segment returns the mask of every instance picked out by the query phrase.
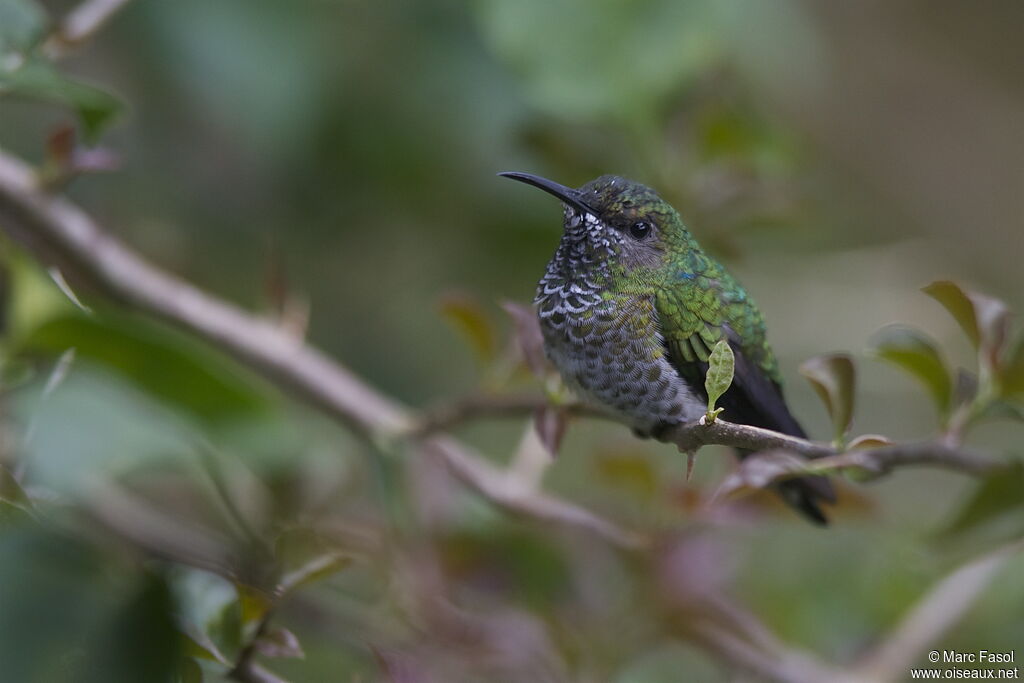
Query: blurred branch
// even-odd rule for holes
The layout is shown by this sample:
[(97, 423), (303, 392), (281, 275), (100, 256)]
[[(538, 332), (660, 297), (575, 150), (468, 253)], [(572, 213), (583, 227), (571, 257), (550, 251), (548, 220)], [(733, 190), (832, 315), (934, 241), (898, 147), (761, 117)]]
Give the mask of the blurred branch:
[[(56, 263), (69, 269), (72, 274), (116, 300), (195, 334), (267, 378), (324, 410), (366, 438), (381, 442), (408, 437), (422, 421), (401, 404), (377, 392), (348, 370), (271, 322), (247, 313), (155, 267), (99, 228), (88, 216), (70, 201), (44, 193), (31, 169), (16, 158), (0, 153), (0, 227), (45, 264)], [(617, 545), (636, 548), (640, 541), (630, 533), (584, 509), (517, 484), (514, 478), (490, 465), (455, 440), (437, 435), (423, 438), (423, 446), (441, 456), (456, 477), (499, 506), (516, 513), (580, 527), (597, 534)]]
[(1019, 540), (1000, 547), (964, 564), (942, 580), (922, 597), (890, 634), (880, 639), (879, 645), (866, 656), (856, 671), (858, 680), (886, 682), (903, 680), (925, 649), (938, 640), (962, 618), (978, 597), (1010, 559), (1024, 550), (1024, 540)]
[(827, 667), (803, 653), (787, 649), (766, 650), (746, 641), (729, 630), (708, 621), (698, 621), (689, 628), (689, 638), (724, 661), (754, 674), (761, 678), (786, 683), (818, 683), (822, 681), (840, 682), (846, 679), (840, 670)]
[(453, 473), (488, 499), (506, 509), (541, 520), (570, 524), (593, 532), (620, 546), (635, 549), (645, 546), (647, 542), (642, 536), (624, 529), (582, 508), (536, 490), (530, 483), (517, 476), (511, 471), (502, 471), (486, 462), (470, 455), (450, 437), (437, 436), (424, 442), (425, 449), (439, 454)]
[(68, 13), (59, 23), (54, 32), (48, 37), (43, 47), (45, 54), (52, 59), (59, 59), (84, 43), (105, 26), (108, 21), (131, 0), (85, 0)]
[[(514, 394), (498, 395), (481, 394), (471, 396), (449, 403), (440, 405), (424, 412), (420, 422), (415, 428), (416, 433), (425, 434), (447, 430), (458, 426), (463, 423), (483, 418), (498, 418), (527, 416), (552, 405), (544, 396), (526, 394), (518, 395)], [(556, 406), (570, 416), (584, 416), (615, 420), (615, 416), (611, 413), (594, 406), (579, 402), (572, 402)]]
[(260, 621), (254, 633), (241, 650), (235, 665), (227, 675), (227, 678), (244, 683), (286, 683), (288, 682), (255, 663), (255, 656), (257, 652), (257, 641), (266, 633), (272, 613), (268, 611)]

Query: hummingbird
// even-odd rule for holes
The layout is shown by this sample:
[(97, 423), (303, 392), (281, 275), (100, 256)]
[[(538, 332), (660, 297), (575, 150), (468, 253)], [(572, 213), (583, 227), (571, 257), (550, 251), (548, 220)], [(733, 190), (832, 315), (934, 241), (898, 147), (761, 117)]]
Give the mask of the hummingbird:
[[(704, 381), (711, 351), (721, 339), (727, 341), (735, 356), (734, 382), (717, 403), (727, 419), (800, 437), (807, 436), (786, 405), (778, 363), (767, 341), (765, 321), (751, 296), (724, 267), (701, 248), (675, 209), (648, 186), (614, 175), (604, 175), (575, 189), (529, 173), (504, 172), (499, 175), (534, 186), (560, 199), (564, 205), (563, 232), (558, 246), (538, 284), (534, 301), (543, 335), (545, 352), (570, 388), (582, 398), (612, 410), (642, 436), (656, 438), (674, 425), (699, 419), (708, 409)], [(820, 503), (835, 503), (835, 492), (825, 476), (806, 476), (777, 483), (775, 489), (787, 503), (817, 524), (828, 524)]]

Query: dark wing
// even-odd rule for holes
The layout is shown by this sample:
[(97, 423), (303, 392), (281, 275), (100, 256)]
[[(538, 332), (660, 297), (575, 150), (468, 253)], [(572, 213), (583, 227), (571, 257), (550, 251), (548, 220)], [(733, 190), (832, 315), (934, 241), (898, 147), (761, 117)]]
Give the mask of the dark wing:
[[(676, 315), (681, 303), (663, 295), (659, 300), (659, 306), (672, 306), (671, 316), (659, 309), (659, 321), (669, 362), (695, 393), (707, 400), (704, 384), (710, 350), (719, 339), (726, 339), (735, 355), (734, 381), (716, 404), (723, 409), (723, 417), (730, 421), (769, 429), (794, 436), (805, 437), (805, 432), (788, 410), (779, 383), (764, 369), (764, 365), (753, 361), (737, 333), (725, 321), (715, 320), (715, 310), (706, 306), (696, 311), (686, 310), (690, 315)], [(835, 503), (835, 492), (829, 481), (824, 476), (807, 476), (781, 482), (774, 488), (785, 501), (816, 523), (827, 524), (827, 519), (818, 504), (823, 501)], [(764, 348), (762, 339), (755, 345), (755, 349)], [(740, 450), (739, 457), (745, 457), (749, 452)]]
[[(734, 378), (730, 387), (717, 402), (717, 406), (723, 408), (723, 417), (730, 421), (769, 429), (794, 436), (805, 437), (805, 432), (789, 411), (784, 399), (781, 387), (756, 364), (749, 360), (737, 335), (728, 325), (722, 325), (721, 333), (728, 342), (734, 354), (735, 360)], [(676, 370), (703, 399), (708, 399), (703, 384), (709, 366), (706, 359), (710, 353), (709, 345), (699, 335), (686, 340), (666, 340), (669, 361)], [(692, 353), (685, 357), (680, 346), (687, 343)]]

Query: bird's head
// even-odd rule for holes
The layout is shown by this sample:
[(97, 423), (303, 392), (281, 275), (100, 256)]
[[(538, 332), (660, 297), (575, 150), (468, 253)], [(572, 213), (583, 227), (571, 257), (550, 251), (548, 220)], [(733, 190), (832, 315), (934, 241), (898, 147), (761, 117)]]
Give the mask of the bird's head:
[(692, 239), (676, 210), (653, 190), (643, 184), (614, 175), (601, 176), (576, 189), (528, 173), (506, 172), (500, 175), (534, 186), (561, 199), (565, 206), (561, 257), (574, 262), (569, 266), (610, 265), (625, 275), (655, 271), (664, 265), (674, 251), (692, 244)]

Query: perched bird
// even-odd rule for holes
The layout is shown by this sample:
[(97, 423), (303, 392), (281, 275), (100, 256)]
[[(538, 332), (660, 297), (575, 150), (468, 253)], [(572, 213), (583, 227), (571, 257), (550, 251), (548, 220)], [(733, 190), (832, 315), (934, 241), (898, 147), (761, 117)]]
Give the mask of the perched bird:
[[(802, 437), (806, 435), (785, 404), (777, 362), (766, 340), (765, 322), (753, 300), (725, 268), (701, 249), (676, 210), (649, 187), (617, 176), (604, 175), (575, 190), (530, 173), (506, 172), (500, 175), (535, 186), (564, 202), (564, 230), (559, 245), (538, 285), (535, 302), (548, 356), (569, 386), (583, 397), (618, 412), (643, 436), (657, 436), (669, 426), (700, 418), (708, 407), (704, 381), (711, 349), (724, 338), (735, 354), (734, 382), (718, 402), (726, 419)], [(834, 491), (825, 477), (810, 476), (780, 482), (775, 488), (785, 501), (819, 524), (828, 523), (819, 503), (836, 501)]]

